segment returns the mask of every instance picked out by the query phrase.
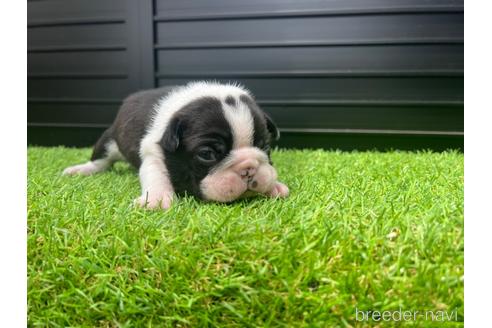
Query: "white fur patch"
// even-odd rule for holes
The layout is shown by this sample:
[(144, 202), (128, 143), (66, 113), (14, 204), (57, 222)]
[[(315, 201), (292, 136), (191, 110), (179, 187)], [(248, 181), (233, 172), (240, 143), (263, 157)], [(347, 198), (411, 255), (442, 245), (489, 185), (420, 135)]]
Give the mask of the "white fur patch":
[(278, 181), (276, 181), (272, 189), (267, 195), (271, 197), (277, 197), (284, 198), (288, 196), (289, 194), (289, 188), (284, 184)]
[(224, 115), (230, 126), (232, 131), (233, 137), (233, 149), (236, 149), (244, 147), (250, 147), (253, 142), (253, 134), (254, 130), (253, 119), (251, 112), (247, 105), (240, 101), (237, 101), (237, 106), (229, 106), (223, 102), (222, 106)]
[(103, 171), (107, 168), (106, 161), (105, 159), (101, 159), (93, 161), (89, 161), (83, 164), (76, 165), (68, 167), (64, 170), (62, 174), (65, 175), (74, 175), (78, 174), (83, 175), (90, 175)]
[(124, 158), (119, 149), (116, 142), (113, 140), (111, 140), (106, 146), (106, 158), (109, 160), (113, 161), (124, 160)]
[(136, 204), (143, 207), (153, 208), (160, 207), (165, 209), (170, 207), (173, 199), (174, 191), (173, 187), (168, 176), (167, 169), (164, 163), (162, 152), (157, 144), (156, 144), (154, 149), (151, 149), (152, 153), (147, 152), (143, 160), (139, 170), (139, 174), (142, 191), (142, 195), (136, 200)]
[(233, 150), (228, 158), (222, 164), (207, 175), (201, 182), (200, 189), (205, 199), (214, 201), (225, 202), (229, 202), (238, 198), (247, 191), (269, 195), (272, 193), (276, 185), (277, 173), (274, 167), (269, 164), (267, 155), (262, 151), (254, 147), (244, 147)]
[[(163, 98), (154, 106), (155, 110), (151, 123), (146, 134), (142, 140), (140, 148), (140, 154), (142, 161), (147, 154), (152, 154), (156, 151), (154, 145), (160, 141), (173, 115), (187, 104), (197, 99), (209, 96), (216, 97), (224, 103), (227, 96), (232, 96), (237, 99), (242, 95), (252, 96), (248, 90), (237, 84), (221, 84), (217, 82), (193, 82), (184, 86), (176, 88)], [(232, 129), (237, 131), (238, 144), (244, 144), (252, 134), (252, 120), (250, 112), (245, 113), (244, 109), (239, 109), (236, 113), (229, 114), (230, 120), (228, 119)], [(240, 127), (239, 121), (244, 125), (246, 121), (246, 128)], [(247, 124), (249, 118), (251, 121), (251, 125)], [(247, 129), (251, 130), (249, 133)]]
[(106, 154), (104, 158), (98, 159), (94, 161), (90, 161), (83, 164), (76, 165), (68, 167), (63, 171), (62, 175), (74, 175), (78, 174), (85, 175), (91, 175), (103, 171), (107, 169), (116, 161), (124, 159), (118, 148), (117, 144), (113, 139), (105, 146), (106, 150)]

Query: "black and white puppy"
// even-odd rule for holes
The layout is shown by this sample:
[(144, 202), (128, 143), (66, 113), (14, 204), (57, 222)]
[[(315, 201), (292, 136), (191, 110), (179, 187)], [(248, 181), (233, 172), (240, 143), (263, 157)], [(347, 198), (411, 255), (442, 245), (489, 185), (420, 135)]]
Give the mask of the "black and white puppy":
[(142, 191), (141, 195), (136, 201), (137, 205), (153, 208), (159, 207), (166, 208), (170, 206), (175, 194), (189, 193), (203, 200), (229, 202), (239, 198), (255, 194), (262, 194), (273, 197), (286, 197), (289, 192), (287, 186), (277, 180), (277, 173), (270, 159), (270, 139), (278, 139), (279, 131), (271, 119), (258, 107), (249, 91), (238, 85), (222, 84), (211, 82), (194, 82), (183, 86), (156, 89), (138, 92), (125, 99), (112, 126), (107, 129), (95, 144), (91, 160), (86, 163), (66, 168), (63, 173), (69, 175), (78, 174), (89, 175), (108, 169), (115, 161), (126, 160), (138, 169)]

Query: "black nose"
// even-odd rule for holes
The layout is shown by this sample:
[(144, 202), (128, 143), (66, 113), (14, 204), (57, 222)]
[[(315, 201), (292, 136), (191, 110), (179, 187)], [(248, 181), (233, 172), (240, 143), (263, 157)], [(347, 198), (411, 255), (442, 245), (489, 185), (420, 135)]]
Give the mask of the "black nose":
[(252, 181), (251, 186), (252, 188), (256, 188), (258, 184), (257, 181)]

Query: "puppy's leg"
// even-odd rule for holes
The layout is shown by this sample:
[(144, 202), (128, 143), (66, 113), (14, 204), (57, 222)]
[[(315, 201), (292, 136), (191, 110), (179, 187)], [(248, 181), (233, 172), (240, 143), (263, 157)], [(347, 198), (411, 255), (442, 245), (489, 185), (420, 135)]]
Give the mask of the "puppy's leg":
[(164, 163), (164, 159), (160, 156), (154, 154), (146, 156), (143, 160), (139, 170), (139, 174), (142, 191), (142, 195), (135, 200), (136, 205), (143, 207), (152, 208), (160, 207), (166, 209), (170, 207), (173, 199), (174, 191), (171, 183)]
[(273, 189), (266, 194), (267, 196), (272, 197), (277, 197), (284, 198), (288, 196), (289, 194), (289, 188), (284, 184), (278, 181), (277, 180), (274, 184)]
[(111, 129), (107, 129), (99, 139), (95, 145), (92, 153), (91, 160), (85, 163), (68, 167), (63, 171), (63, 175), (74, 175), (78, 174), (85, 175), (91, 175), (108, 169), (115, 161), (123, 159), (123, 157), (119, 151), (117, 144), (112, 138), (111, 133)]

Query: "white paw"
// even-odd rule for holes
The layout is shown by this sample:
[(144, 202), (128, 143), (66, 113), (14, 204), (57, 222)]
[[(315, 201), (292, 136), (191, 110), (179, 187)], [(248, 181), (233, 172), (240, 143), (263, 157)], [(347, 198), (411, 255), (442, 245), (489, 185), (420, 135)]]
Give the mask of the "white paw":
[(155, 208), (167, 209), (171, 206), (173, 199), (173, 193), (164, 192), (160, 193), (151, 193), (149, 192), (144, 194), (139, 197), (134, 201), (134, 205), (140, 207), (144, 207), (150, 209), (157, 209)]
[(78, 174), (85, 175), (90, 175), (99, 171), (97, 166), (92, 162), (88, 162), (86, 163), (72, 166), (68, 167), (64, 170), (62, 174), (65, 175), (74, 175)]
[(268, 196), (273, 197), (277, 197), (284, 198), (288, 196), (289, 194), (289, 189), (286, 185), (282, 183), (277, 181), (278, 182), (275, 182), (273, 189), (269, 192), (267, 194)]

